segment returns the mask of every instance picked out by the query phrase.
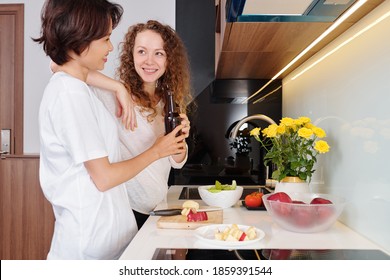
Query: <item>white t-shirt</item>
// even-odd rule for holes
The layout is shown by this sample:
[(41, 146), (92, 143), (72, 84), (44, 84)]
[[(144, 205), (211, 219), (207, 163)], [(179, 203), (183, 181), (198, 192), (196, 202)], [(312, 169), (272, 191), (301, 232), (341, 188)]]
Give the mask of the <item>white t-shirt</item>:
[(96, 96), (91, 88), (82, 81), (62, 72), (53, 75), (45, 90), (39, 112), (40, 138), (41, 143), (40, 160), (40, 180), (42, 189), (46, 197), (52, 204), (56, 220), (53, 237), (48, 259), (118, 259), (138, 230), (126, 193), (126, 186), (122, 184), (104, 192), (98, 190), (91, 179), (84, 165), (85, 161), (108, 156), (110, 162), (121, 161), (120, 150), (116, 121)]
[[(152, 163), (137, 175), (126, 183), (128, 193), (131, 206), (135, 211), (146, 214), (155, 208), (157, 204), (162, 202), (166, 197), (168, 189), (168, 180), (171, 167), (176, 168), (181, 168), (185, 163), (187, 159), (187, 154), (185, 158), (181, 163), (176, 163), (172, 157), (168, 157), (162, 158)], [(152, 122), (148, 122), (147, 118), (140, 112), (140, 107), (136, 107), (137, 128), (133, 131), (126, 129), (121, 122), (117, 119), (119, 130), (119, 136), (121, 144), (121, 153), (123, 159), (127, 159), (132, 158), (140, 154), (152, 146), (158, 137), (165, 134), (165, 127), (162, 112), (164, 103), (160, 101), (157, 107), (158, 113), (156, 117)], [(115, 116), (116, 108), (115, 96), (104, 90), (96, 88), (95, 91), (98, 97), (105, 105), (110, 112)]]

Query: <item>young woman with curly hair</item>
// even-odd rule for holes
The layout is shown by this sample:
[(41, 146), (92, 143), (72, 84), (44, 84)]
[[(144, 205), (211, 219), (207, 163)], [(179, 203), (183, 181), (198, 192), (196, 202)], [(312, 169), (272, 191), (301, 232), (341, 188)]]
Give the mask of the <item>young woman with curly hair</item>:
[[(165, 95), (168, 90), (174, 93), (174, 100), (181, 112), (182, 123), (185, 127), (181, 130), (186, 139), (189, 135), (190, 123), (186, 114), (187, 104), (191, 101), (190, 78), (189, 64), (185, 48), (180, 38), (172, 28), (157, 21), (151, 20), (145, 23), (140, 23), (130, 27), (121, 45), (120, 65), (117, 72), (120, 82), (105, 76), (98, 72), (90, 73), (89, 78), (91, 83), (102, 88), (113, 90), (122, 83), (130, 93), (135, 106), (135, 113), (137, 124), (135, 129), (128, 130), (118, 122), (122, 157), (127, 158), (132, 158), (145, 150), (160, 136), (165, 134), (164, 117)], [(180, 168), (185, 164), (188, 153), (186, 146), (186, 153), (175, 155), (160, 159), (146, 168), (135, 177), (126, 183), (129, 199), (137, 221), (138, 227), (141, 227), (157, 204), (165, 200), (168, 189), (168, 179), (171, 168)], [(112, 95), (101, 89), (97, 92), (99, 97), (112, 114), (115, 114), (115, 101)]]
[[(129, 28), (124, 40), (121, 44), (122, 50), (120, 58), (121, 63), (117, 71), (119, 78), (124, 84), (128, 91), (132, 93), (132, 96), (136, 104), (142, 107), (146, 111), (150, 112), (148, 118), (153, 119), (156, 115), (155, 101), (163, 99), (167, 89), (173, 92), (175, 101), (179, 107), (181, 112), (186, 112), (187, 105), (191, 100), (189, 64), (185, 48), (181, 40), (173, 29), (154, 20), (151, 20), (146, 23), (137, 24)], [(161, 37), (163, 44), (163, 50), (164, 54), (156, 53), (155, 56), (157, 61), (159, 55), (165, 62), (165, 66), (158, 69), (162, 72), (153, 73), (147, 72), (139, 68), (143, 66), (137, 65), (137, 57), (146, 57), (141, 52), (143, 51), (142, 47), (136, 46), (136, 39), (141, 40), (140, 35), (147, 41), (152, 36), (157, 36)]]

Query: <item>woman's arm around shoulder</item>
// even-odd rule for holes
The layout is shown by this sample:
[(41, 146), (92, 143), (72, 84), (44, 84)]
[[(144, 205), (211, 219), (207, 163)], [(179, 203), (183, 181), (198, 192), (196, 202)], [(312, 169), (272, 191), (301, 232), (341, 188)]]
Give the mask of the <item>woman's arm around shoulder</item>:
[(135, 106), (130, 94), (127, 90), (125, 86), (121, 82), (111, 78), (98, 71), (89, 71), (87, 78), (87, 83), (91, 85), (105, 89), (110, 91), (114, 93), (116, 97), (117, 108), (116, 112), (117, 118), (122, 117), (122, 122), (127, 129), (133, 130), (137, 127), (137, 123), (134, 108)]

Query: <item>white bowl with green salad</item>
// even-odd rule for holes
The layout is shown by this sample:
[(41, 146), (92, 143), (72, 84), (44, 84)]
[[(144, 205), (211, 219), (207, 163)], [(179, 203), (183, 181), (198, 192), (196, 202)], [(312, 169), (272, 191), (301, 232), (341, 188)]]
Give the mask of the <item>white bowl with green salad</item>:
[(234, 179), (231, 184), (222, 184), (218, 181), (216, 181), (215, 185), (211, 185), (201, 186), (198, 187), (198, 191), (201, 198), (207, 205), (216, 207), (227, 208), (231, 207), (237, 203), (240, 199), (243, 191), (243, 187), (237, 185)]

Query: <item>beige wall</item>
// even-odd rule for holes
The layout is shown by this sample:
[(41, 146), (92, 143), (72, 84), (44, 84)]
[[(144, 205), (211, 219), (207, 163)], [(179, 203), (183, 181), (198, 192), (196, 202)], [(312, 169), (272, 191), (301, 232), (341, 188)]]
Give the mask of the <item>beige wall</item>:
[[(315, 192), (329, 192), (339, 194), (347, 198), (348, 203), (341, 218), (344, 223), (390, 251), (390, 166), (389, 162), (390, 150), (390, 38), (387, 33), (390, 28), (390, 1), (386, 1), (328, 46), (283, 80), (283, 115), (293, 117), (304, 115), (309, 116), (328, 132), (327, 139), (331, 147), (330, 153), (321, 156), (311, 186)], [(294, 76), (325, 54), (333, 50), (359, 32), (363, 33), (335, 51), (309, 70), (293, 80)], [(385, 18), (365, 32), (362, 31), (381, 17)]]

